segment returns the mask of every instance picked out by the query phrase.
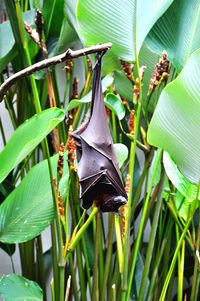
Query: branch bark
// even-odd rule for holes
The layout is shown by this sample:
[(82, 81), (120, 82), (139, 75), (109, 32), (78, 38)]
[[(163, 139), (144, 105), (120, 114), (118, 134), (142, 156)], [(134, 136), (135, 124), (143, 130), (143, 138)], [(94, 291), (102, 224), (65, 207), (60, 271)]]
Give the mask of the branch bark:
[(69, 49), (65, 52), (61, 54), (48, 59), (43, 60), (14, 74), (7, 79), (0, 87), (0, 102), (2, 101), (4, 96), (10, 87), (17, 81), (35, 72), (63, 62), (67, 60), (68, 59), (73, 59), (90, 54), (95, 53), (100, 53), (104, 51), (106, 51), (112, 47), (112, 43), (104, 43), (106, 44), (101, 44), (82, 49), (73, 51), (74, 50)]

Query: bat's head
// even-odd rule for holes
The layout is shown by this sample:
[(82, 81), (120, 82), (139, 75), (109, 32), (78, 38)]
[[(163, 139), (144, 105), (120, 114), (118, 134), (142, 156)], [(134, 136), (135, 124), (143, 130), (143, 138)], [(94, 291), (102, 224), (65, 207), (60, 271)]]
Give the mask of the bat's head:
[(117, 214), (119, 213), (118, 211), (120, 207), (126, 204), (127, 203), (127, 199), (124, 197), (120, 195), (117, 195), (116, 191), (115, 193), (102, 193), (97, 195), (92, 199), (91, 197), (89, 203), (87, 198), (86, 200), (84, 196), (83, 199), (83, 208), (87, 209), (91, 206), (93, 202), (95, 202), (97, 207), (99, 207), (100, 211), (103, 212), (113, 212)]
[(99, 203), (100, 210), (103, 212), (115, 212), (113, 213), (119, 214), (119, 211), (118, 213), (119, 208), (127, 203), (127, 199), (122, 196), (116, 195), (117, 196), (104, 194), (102, 196), (101, 194), (101, 199)]
[[(99, 208), (101, 212), (113, 212), (118, 213), (119, 208), (127, 203), (127, 196), (125, 192), (118, 185), (113, 182), (111, 182), (109, 177), (108, 176), (104, 171), (102, 175), (98, 175), (95, 179), (91, 178), (86, 179), (82, 185), (83, 188), (85, 188), (85, 183), (87, 186), (87, 188), (81, 196), (83, 202), (82, 204), (83, 208), (87, 209), (91, 206), (94, 201)], [(88, 185), (88, 180), (92, 181), (95, 180), (92, 184)]]

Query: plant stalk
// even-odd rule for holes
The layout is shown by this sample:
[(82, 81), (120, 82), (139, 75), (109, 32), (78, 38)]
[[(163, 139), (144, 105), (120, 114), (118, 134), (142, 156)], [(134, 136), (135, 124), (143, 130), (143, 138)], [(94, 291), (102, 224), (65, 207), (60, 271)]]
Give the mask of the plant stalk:
[(160, 296), (159, 301), (165, 301), (166, 294), (167, 290), (171, 277), (172, 274), (174, 269), (178, 254), (184, 239), (188, 229), (192, 220), (192, 218), (191, 216), (186, 224), (182, 234), (176, 247), (176, 248), (170, 267), (168, 273), (166, 277), (165, 283), (164, 283), (162, 291)]
[(96, 233), (95, 244), (94, 261), (93, 278), (92, 298), (92, 301), (98, 301), (99, 299), (99, 252), (100, 236), (100, 232), (101, 222), (100, 213), (98, 210), (96, 218)]
[(146, 219), (146, 213), (147, 215), (149, 201), (153, 185), (154, 180), (156, 173), (157, 168), (161, 158), (162, 150), (158, 150), (157, 157), (155, 161), (155, 163), (153, 167), (152, 177), (150, 182), (146, 198), (144, 203), (142, 215), (138, 232), (136, 241), (134, 246), (133, 253), (133, 257), (131, 257), (132, 259), (130, 272), (128, 286), (126, 297), (126, 299), (124, 300), (128, 301), (130, 296), (131, 289), (133, 278), (138, 253), (142, 237), (144, 226)]
[(112, 239), (114, 231), (114, 217), (112, 213), (110, 213), (109, 216), (109, 227), (108, 232), (107, 245), (107, 249), (105, 263), (105, 268), (103, 281), (101, 289), (101, 296), (100, 301), (104, 301), (105, 300), (107, 284), (108, 276), (110, 272), (111, 261), (112, 257)]
[(143, 271), (139, 294), (138, 301), (143, 301), (144, 299), (145, 292), (147, 280), (149, 272), (151, 262), (153, 251), (154, 246), (155, 242), (156, 233), (158, 225), (162, 201), (162, 194), (164, 181), (165, 177), (165, 173), (163, 167), (162, 169), (161, 178), (159, 184), (159, 188), (157, 196), (157, 200), (154, 212), (153, 220), (151, 228), (151, 232), (150, 234), (148, 246), (146, 254), (146, 258)]

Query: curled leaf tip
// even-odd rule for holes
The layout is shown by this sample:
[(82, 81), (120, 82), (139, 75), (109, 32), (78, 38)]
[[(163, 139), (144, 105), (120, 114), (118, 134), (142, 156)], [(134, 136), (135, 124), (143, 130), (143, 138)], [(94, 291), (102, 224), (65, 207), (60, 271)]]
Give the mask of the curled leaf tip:
[(94, 202), (102, 212), (113, 212), (118, 213), (118, 208), (127, 203), (127, 195), (124, 188), (114, 150), (112, 138), (109, 131), (103, 97), (101, 82), (101, 59), (104, 53), (101, 53), (98, 57), (94, 70), (93, 78), (92, 101), (90, 116), (87, 122), (80, 126), (73, 134), (76, 145), (77, 158), (78, 164), (78, 173), (80, 185), (80, 196), (83, 202), (82, 204), (83, 208), (88, 209)]

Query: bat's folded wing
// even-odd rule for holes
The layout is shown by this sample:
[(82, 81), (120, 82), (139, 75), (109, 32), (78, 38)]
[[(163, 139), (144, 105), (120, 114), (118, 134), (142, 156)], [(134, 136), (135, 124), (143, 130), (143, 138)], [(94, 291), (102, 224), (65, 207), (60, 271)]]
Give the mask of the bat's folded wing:
[(86, 143), (84, 140), (80, 139), (81, 147), (79, 142), (81, 156), (78, 165), (78, 173), (79, 179), (81, 186), (81, 197), (83, 201), (83, 207), (87, 209), (91, 206), (94, 199), (98, 204), (102, 212), (103, 211), (117, 211), (120, 206), (126, 203), (126, 194), (123, 187), (120, 177), (111, 159), (109, 159), (103, 154)]
[(78, 173), (81, 190), (81, 197), (83, 201), (83, 207), (87, 209), (91, 206), (93, 201), (95, 201), (99, 207), (101, 211), (109, 211), (118, 212), (118, 208), (127, 202), (127, 196), (122, 181), (115, 154), (111, 135), (110, 135), (104, 104), (101, 83), (101, 59), (99, 59), (94, 69), (92, 97), (92, 105), (89, 119), (80, 126), (73, 134), (76, 144), (78, 167)]

